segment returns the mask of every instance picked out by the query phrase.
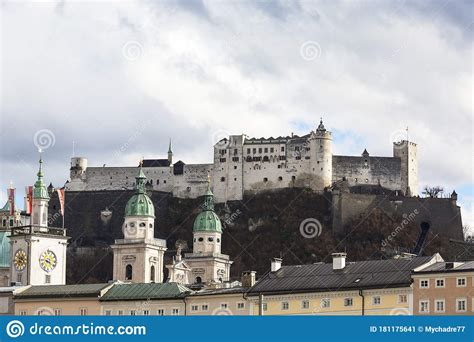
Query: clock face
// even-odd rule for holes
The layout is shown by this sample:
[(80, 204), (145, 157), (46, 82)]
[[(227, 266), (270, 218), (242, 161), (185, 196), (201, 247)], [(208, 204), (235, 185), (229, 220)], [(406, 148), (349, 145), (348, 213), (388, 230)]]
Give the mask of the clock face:
[(26, 267), (27, 263), (27, 256), (25, 252), (21, 249), (20, 249), (15, 253), (14, 258), (14, 264), (17, 271), (21, 271)]
[(57, 261), (56, 255), (50, 250), (46, 250), (40, 255), (39, 262), (41, 267), (44, 271), (49, 272), (53, 270), (56, 267)]

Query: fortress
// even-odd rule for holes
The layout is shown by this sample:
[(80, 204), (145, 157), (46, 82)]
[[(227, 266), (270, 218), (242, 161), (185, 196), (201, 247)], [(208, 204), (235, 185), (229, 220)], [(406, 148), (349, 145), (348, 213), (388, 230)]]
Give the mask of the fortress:
[[(252, 192), (293, 187), (306, 187), (321, 192), (330, 187), (336, 182), (344, 180), (351, 186), (379, 186), (390, 190), (397, 191), (406, 196), (414, 196), (418, 194), (417, 147), (415, 143), (404, 140), (393, 143), (393, 157), (370, 156), (366, 149), (360, 156), (341, 156), (333, 154), (331, 132), (326, 130), (321, 119), (319, 126), (308, 134), (301, 136), (294, 135), (274, 138), (248, 138), (244, 135), (233, 135), (214, 144), (214, 160), (212, 164), (186, 164), (180, 160), (173, 164), (173, 155), (170, 142), (167, 159), (144, 159), (143, 164), (143, 171), (147, 179), (146, 189), (171, 193), (177, 198), (196, 198), (206, 192), (208, 175), (211, 175), (213, 192), (217, 203), (243, 199), (244, 192)], [(88, 167), (86, 158), (74, 157), (71, 159), (70, 178), (66, 185), (66, 191), (92, 191), (133, 189), (135, 185), (136, 166), (126, 167)]]

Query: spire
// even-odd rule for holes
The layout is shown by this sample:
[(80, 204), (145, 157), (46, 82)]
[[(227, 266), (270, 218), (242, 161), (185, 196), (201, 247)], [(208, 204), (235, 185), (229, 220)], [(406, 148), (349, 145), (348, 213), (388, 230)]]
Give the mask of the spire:
[(172, 163), (172, 159), (173, 155), (171, 143), (171, 139), (170, 137), (169, 144), (168, 155), (168, 159), (170, 166)]
[(202, 207), (203, 210), (206, 211), (213, 211), (214, 209), (214, 203), (213, 194), (211, 190), (211, 177), (209, 172), (207, 181), (208, 185), (207, 186), (207, 190), (204, 196), (204, 201)]
[(42, 166), (43, 162), (41, 153), (40, 151), (39, 168), (37, 175), (37, 179), (34, 185), (33, 194), (33, 198), (42, 198), (49, 199), (49, 196), (45, 185), (43, 179), (44, 174), (43, 173)]
[(143, 162), (143, 157), (140, 161), (139, 172), (136, 178), (136, 184), (135, 189), (137, 194), (144, 194), (145, 192), (145, 185), (146, 177), (144, 173), (142, 168)]

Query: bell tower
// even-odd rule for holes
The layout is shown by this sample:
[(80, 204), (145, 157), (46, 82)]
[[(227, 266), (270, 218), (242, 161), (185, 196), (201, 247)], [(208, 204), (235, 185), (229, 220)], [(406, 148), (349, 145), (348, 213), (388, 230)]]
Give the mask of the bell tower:
[(193, 253), (185, 254), (185, 260), (187, 264), (192, 270), (192, 281), (195, 283), (217, 283), (229, 280), (231, 262), (229, 256), (221, 253), (221, 248), (222, 226), (220, 219), (214, 211), (214, 197), (210, 187), (210, 181), (208, 178), (208, 187), (206, 192), (203, 197), (202, 209), (196, 218), (193, 225)]
[(139, 172), (136, 178), (135, 194), (129, 200), (126, 204), (124, 222), (122, 228), (124, 239), (115, 240), (115, 244), (111, 246), (114, 255), (113, 262), (113, 276), (114, 280), (139, 283), (159, 283), (163, 281), (163, 257), (166, 250), (166, 241), (161, 239), (156, 239), (154, 236), (155, 212), (153, 203), (145, 191), (145, 186), (146, 178), (140, 165)]

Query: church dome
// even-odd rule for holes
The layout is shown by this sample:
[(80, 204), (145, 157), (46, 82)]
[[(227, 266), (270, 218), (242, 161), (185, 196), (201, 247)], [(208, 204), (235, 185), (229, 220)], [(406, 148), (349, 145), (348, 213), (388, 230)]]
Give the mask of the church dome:
[(211, 190), (210, 191), (210, 184), (206, 193), (204, 196), (204, 202), (202, 206), (202, 212), (198, 214), (194, 222), (193, 227), (193, 232), (215, 232), (222, 233), (222, 225), (220, 219), (214, 211), (214, 207), (213, 194)]
[(126, 205), (125, 210), (125, 216), (144, 216), (155, 217), (154, 207), (153, 203), (145, 191), (145, 183), (146, 177), (143, 172), (141, 168), (140, 169), (139, 174), (136, 178), (136, 191), (134, 195), (130, 198)]
[(193, 228), (193, 232), (217, 232), (222, 233), (222, 227), (221, 222), (218, 216), (212, 211), (202, 211), (196, 218), (194, 222)]

